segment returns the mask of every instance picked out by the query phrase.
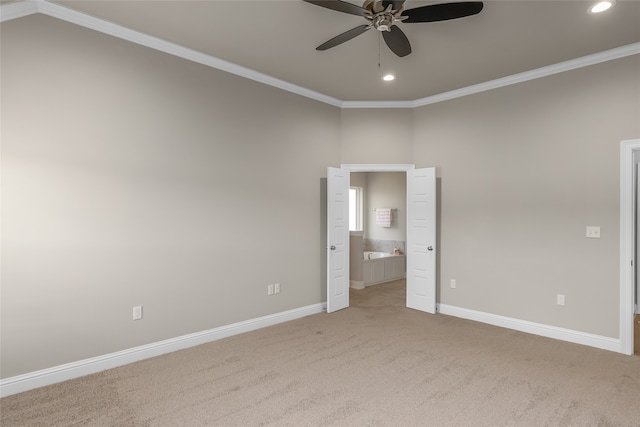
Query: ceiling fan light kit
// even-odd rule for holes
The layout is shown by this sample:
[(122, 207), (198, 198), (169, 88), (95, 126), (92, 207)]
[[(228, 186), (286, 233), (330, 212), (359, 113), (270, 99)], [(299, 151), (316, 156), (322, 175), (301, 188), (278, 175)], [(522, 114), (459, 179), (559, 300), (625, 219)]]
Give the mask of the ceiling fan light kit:
[(329, 49), (345, 42), (373, 28), (377, 30), (382, 34), (386, 44), (397, 56), (404, 57), (411, 53), (411, 45), (403, 31), (396, 24), (401, 22), (414, 23), (435, 22), (460, 18), (477, 14), (483, 9), (483, 2), (463, 2), (428, 5), (410, 9), (404, 9), (405, 0), (365, 0), (362, 7), (340, 0), (303, 0), (306, 2), (340, 12), (356, 15), (363, 17), (368, 21), (367, 25), (361, 25), (345, 32), (327, 41), (316, 48), (321, 51)]

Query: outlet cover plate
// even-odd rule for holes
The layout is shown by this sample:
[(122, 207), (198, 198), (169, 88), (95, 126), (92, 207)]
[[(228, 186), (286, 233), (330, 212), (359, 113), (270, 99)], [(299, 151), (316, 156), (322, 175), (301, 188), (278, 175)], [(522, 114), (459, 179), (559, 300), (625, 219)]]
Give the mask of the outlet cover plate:
[(586, 229), (586, 237), (589, 238), (600, 238), (600, 227), (598, 226), (587, 226)]

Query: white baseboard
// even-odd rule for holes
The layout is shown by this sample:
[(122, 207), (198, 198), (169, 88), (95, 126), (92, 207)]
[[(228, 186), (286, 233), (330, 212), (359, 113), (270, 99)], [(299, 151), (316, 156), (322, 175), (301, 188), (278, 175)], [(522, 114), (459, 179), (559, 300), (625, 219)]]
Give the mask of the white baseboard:
[(0, 380), (0, 398), (37, 388), (114, 368), (145, 359), (165, 354), (266, 327), (326, 311), (326, 303), (320, 303), (266, 316), (174, 338), (117, 352), (66, 364)]
[(364, 281), (358, 281), (350, 280), (350, 288), (360, 290), (365, 289), (365, 286)]
[(568, 329), (512, 318), (502, 316), (443, 304), (439, 304), (438, 313), (480, 322), (532, 334), (597, 348), (616, 352), (623, 353), (620, 339), (601, 336)]

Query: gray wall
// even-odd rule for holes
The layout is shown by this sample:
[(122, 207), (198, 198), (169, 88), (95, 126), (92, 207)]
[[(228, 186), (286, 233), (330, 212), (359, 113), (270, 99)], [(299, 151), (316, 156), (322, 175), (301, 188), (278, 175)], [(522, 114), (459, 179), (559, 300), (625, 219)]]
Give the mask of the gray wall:
[[(363, 230), (365, 238), (370, 239), (406, 241), (406, 172), (351, 172), (350, 177), (350, 186), (363, 187)], [(379, 227), (375, 225), (375, 211), (376, 207), (387, 207), (398, 210), (393, 212), (392, 226), (388, 228)]]
[[(3, 378), (278, 312), (322, 302), (320, 187), (328, 165), (339, 165), (340, 111), (333, 107), (40, 15), (2, 23), (2, 369)], [(132, 322), (132, 306), (144, 305), (144, 320)], [(283, 290), (276, 296), (267, 296), (267, 284), (280, 282)]]
[[(365, 209), (365, 237), (369, 239), (383, 240), (406, 241), (406, 172), (372, 172), (367, 174), (367, 186), (365, 194), (366, 198)], [(392, 222), (391, 227), (380, 227), (376, 225), (374, 208), (391, 208), (396, 210), (392, 212)]]
[(413, 110), (409, 109), (342, 109), (341, 114), (341, 163), (348, 164), (409, 164), (414, 163), (413, 148)]
[[(342, 110), (42, 16), (31, 16), (2, 24), (2, 149), (2, 378), (8, 377), (323, 301), (323, 269), (322, 190), (326, 167), (346, 163), (414, 163), (419, 167), (436, 166), (441, 187), (440, 294), (442, 303), (618, 338), (619, 140), (640, 137), (640, 59), (636, 56), (412, 110)], [(586, 225), (602, 226), (602, 239), (586, 240)], [(277, 281), (283, 285), (280, 296), (266, 296), (266, 285)], [(132, 322), (131, 307), (143, 304), (145, 320)], [(567, 295), (566, 307), (554, 305), (557, 292)], [(457, 290), (446, 287), (451, 278), (457, 279)]]
[[(445, 304), (611, 337), (619, 337), (619, 226), (620, 140), (640, 137), (640, 56), (634, 56), (417, 109), (415, 120), (415, 162), (417, 166), (436, 166), (441, 183), (440, 296)], [(586, 226), (601, 226), (601, 239), (589, 239), (585, 236)], [(566, 306), (556, 306), (556, 294), (566, 294)], [(449, 288), (450, 279), (457, 279), (457, 289)]]

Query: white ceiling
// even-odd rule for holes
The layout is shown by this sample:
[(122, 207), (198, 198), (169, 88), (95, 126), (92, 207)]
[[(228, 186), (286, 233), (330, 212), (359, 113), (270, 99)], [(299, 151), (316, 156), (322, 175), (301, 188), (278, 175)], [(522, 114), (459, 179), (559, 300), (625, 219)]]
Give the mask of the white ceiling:
[[(58, 1), (57, 4), (200, 52), (342, 101), (412, 101), (619, 47), (640, 42), (640, 0), (620, 0), (610, 11), (597, 15), (586, 13), (591, 1), (572, 0), (558, 1), (488, 0), (481, 14), (456, 20), (432, 23), (399, 23), (411, 42), (413, 51), (408, 57), (398, 58), (388, 49), (375, 29), (323, 53), (314, 48), (336, 35), (365, 23), (364, 18), (323, 8), (298, 0), (215, 1), (211, 0), (187, 1), (129, 1), (115, 0), (103, 1)], [(381, 81), (381, 75), (388, 71), (395, 73), (398, 79), (390, 83)], [(407, 0), (405, 9), (436, 3)]]

